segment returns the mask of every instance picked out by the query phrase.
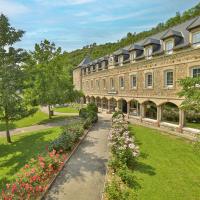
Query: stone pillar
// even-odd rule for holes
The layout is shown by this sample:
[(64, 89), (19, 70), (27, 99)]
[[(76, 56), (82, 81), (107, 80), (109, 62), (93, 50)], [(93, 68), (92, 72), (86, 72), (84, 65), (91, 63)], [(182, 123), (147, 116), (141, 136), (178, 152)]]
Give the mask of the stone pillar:
[(144, 104), (140, 104), (140, 120), (142, 123), (142, 119), (143, 119), (145, 115), (144, 111), (145, 109), (144, 108)]
[(157, 107), (157, 126), (160, 127), (160, 123), (162, 118), (162, 106), (160, 105), (158, 106)]
[(179, 109), (179, 126), (178, 130), (181, 134), (183, 132), (183, 128), (185, 124), (185, 112), (181, 109)]
[(103, 99), (101, 99), (101, 108), (103, 112)]
[(130, 111), (130, 101), (128, 101), (127, 104), (127, 116), (129, 119)]
[(108, 113), (111, 113), (110, 100), (109, 98), (108, 101)]
[(117, 100), (117, 107), (116, 111), (119, 111), (120, 110), (119, 105), (119, 100)]

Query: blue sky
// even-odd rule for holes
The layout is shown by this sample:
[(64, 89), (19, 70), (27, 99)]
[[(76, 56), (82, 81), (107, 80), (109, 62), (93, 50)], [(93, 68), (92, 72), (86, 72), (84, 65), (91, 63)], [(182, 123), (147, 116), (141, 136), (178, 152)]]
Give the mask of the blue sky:
[(16, 46), (31, 50), (33, 49), (35, 43), (38, 43), (45, 38), (56, 43), (57, 46), (61, 46), (63, 50), (70, 51), (95, 42), (98, 44), (117, 41), (123, 37), (129, 32), (138, 32), (149, 29), (157, 24), (166, 20), (170, 17), (175, 15), (177, 11), (183, 12), (183, 11), (196, 5), (199, 1), (197, 0), (144, 0), (0, 0), (0, 11), (8, 16), (12, 25), (26, 31), (26, 33), (22, 39)]

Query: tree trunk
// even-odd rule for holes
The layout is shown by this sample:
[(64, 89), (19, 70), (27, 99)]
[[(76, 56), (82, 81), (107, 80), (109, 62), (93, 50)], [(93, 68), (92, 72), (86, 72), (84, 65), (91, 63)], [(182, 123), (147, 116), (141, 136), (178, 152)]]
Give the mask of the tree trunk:
[(8, 143), (12, 143), (10, 135), (9, 126), (9, 122), (7, 118), (6, 121), (6, 133), (7, 141)]
[(49, 118), (50, 120), (52, 118), (51, 107), (52, 106), (48, 105)]

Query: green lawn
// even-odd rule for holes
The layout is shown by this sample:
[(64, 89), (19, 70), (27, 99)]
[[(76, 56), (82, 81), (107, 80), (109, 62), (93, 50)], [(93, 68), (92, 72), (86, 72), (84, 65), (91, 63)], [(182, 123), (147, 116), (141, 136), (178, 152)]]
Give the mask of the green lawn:
[(52, 128), (46, 130), (17, 135), (12, 137), (13, 143), (11, 144), (7, 144), (6, 139), (7, 138), (1, 137), (0, 138), (0, 191), (2, 188), (3, 184), (12, 180), (17, 172), (32, 158), (38, 156), (36, 155), (41, 154), (46, 151), (46, 148), (49, 143), (49, 141), (55, 138), (59, 135), (60, 131), (60, 128)]
[(77, 108), (73, 107), (57, 107), (59, 108), (54, 108), (54, 111), (58, 112), (67, 113), (78, 113), (79, 112)]
[(186, 127), (195, 128), (196, 129), (200, 129), (200, 123), (186, 123)]
[(141, 154), (135, 167), (135, 174), (137, 179), (138, 187), (137, 191), (138, 193), (138, 199), (145, 200), (200, 200), (200, 155), (195, 154), (191, 143), (183, 139), (177, 138), (173, 136), (160, 134), (158, 131), (140, 126), (132, 125), (131, 124), (130, 129), (134, 134), (139, 145), (140, 146)]
[[(25, 127), (26, 127), (38, 124), (42, 124), (51, 122), (55, 122), (59, 120), (61, 120), (67, 118), (67, 116), (53, 116), (53, 118), (52, 119), (48, 119), (48, 115), (47, 114), (42, 112), (43, 111), (38, 110), (34, 115), (27, 117), (17, 121), (14, 121), (14, 122), (10, 124), (10, 129)], [(5, 123), (0, 122), (0, 131), (4, 131), (5, 129)]]

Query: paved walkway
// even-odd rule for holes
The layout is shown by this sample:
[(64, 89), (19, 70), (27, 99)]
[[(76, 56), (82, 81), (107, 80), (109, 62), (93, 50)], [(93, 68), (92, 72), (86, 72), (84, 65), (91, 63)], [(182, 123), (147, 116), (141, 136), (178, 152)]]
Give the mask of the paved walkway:
[(107, 115), (102, 116), (100, 113), (99, 117), (99, 121), (92, 129), (88, 134), (85, 139), (71, 158), (55, 181), (45, 199), (48, 200), (101, 200), (104, 185), (106, 170), (106, 166), (108, 158), (108, 147), (107, 143), (108, 133), (111, 126), (110, 121), (110, 117)]
[[(50, 128), (62, 126), (67, 125), (69, 123), (74, 122), (75, 118), (71, 118), (73, 119), (66, 119), (55, 122), (48, 123), (39, 125), (35, 125), (27, 127), (18, 128), (11, 130), (10, 131), (11, 136), (13, 135), (29, 132), (44, 130)], [(0, 136), (6, 136), (5, 131), (0, 131)]]

